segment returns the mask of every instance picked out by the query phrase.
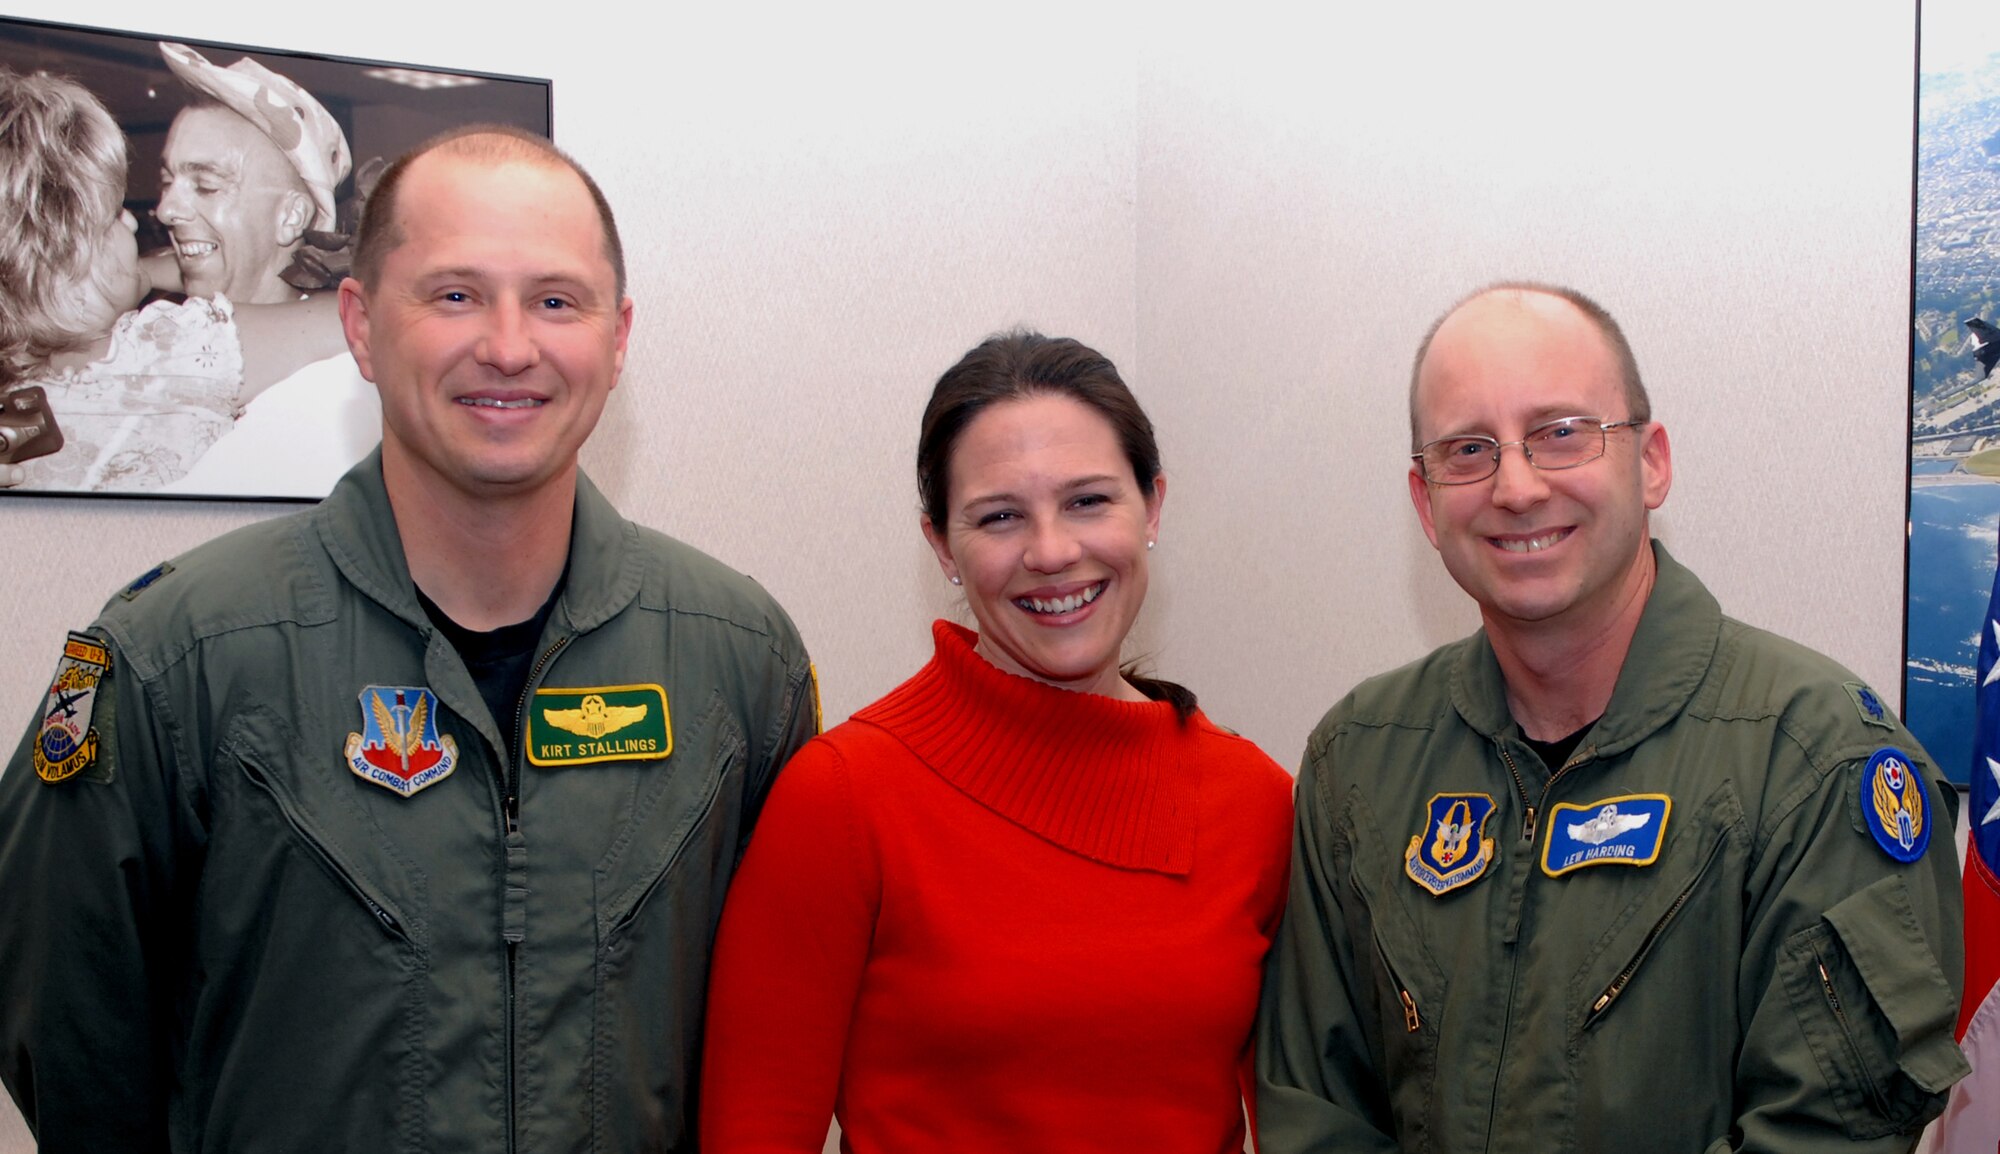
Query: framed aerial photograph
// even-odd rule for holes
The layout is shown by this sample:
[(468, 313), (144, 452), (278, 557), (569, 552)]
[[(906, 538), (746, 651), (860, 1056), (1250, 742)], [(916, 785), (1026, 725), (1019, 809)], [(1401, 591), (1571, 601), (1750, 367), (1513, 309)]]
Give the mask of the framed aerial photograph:
[(2000, 523), (2000, 325), (2000, 27), (1987, 4), (1968, 0), (1923, 0), (1919, 15), (1911, 363), (1911, 418), (1904, 694), (1904, 721), (1951, 779), (1964, 786), (1972, 769), (1976, 712), (1976, 671), (1995, 575)]
[(469, 72), (428, 64), (353, 60), (316, 54), (0, 18), (0, 340), (0, 495), (95, 495), (309, 501), (321, 498), (380, 438), (380, 403), (341, 339), (334, 290), (348, 270), (361, 206), (390, 159), (435, 133), (470, 123), (503, 123), (545, 136), (553, 129), (549, 81)]

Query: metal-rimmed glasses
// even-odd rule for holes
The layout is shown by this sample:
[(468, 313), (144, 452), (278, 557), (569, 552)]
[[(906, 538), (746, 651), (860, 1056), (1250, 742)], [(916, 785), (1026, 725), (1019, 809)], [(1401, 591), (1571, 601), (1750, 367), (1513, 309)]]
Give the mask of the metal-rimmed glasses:
[(1640, 427), (1650, 422), (1643, 420), (1607, 422), (1597, 418), (1577, 416), (1551, 421), (1529, 430), (1522, 439), (1504, 442), (1488, 436), (1464, 435), (1441, 438), (1424, 444), (1412, 457), (1427, 482), (1442, 485), (1464, 485), (1486, 480), (1498, 471), (1502, 450), (1511, 445), (1519, 446), (1531, 467), (1548, 472), (1583, 466), (1603, 456), (1610, 430)]

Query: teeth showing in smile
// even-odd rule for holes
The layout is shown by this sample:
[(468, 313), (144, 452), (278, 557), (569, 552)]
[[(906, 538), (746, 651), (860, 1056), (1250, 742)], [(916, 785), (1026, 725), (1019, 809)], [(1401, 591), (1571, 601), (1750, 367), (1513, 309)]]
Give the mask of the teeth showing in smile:
[(1541, 536), (1524, 539), (1496, 539), (1496, 543), (1505, 551), (1520, 553), (1538, 552), (1558, 542), (1568, 535), (1569, 529), (1560, 529)]
[(215, 242), (205, 241), (186, 241), (177, 243), (177, 250), (182, 257), (196, 258), (215, 252), (218, 246)]
[(458, 403), (473, 407), (484, 407), (506, 409), (521, 409), (533, 407), (543, 403), (533, 398), (525, 398), (504, 401), (492, 398), (478, 397), (458, 398)]
[(1073, 612), (1097, 599), (1108, 583), (1101, 581), (1066, 597), (1052, 599), (1030, 598), (1019, 598), (1014, 601), (1016, 605), (1031, 612), (1050, 615), (1058, 615)]

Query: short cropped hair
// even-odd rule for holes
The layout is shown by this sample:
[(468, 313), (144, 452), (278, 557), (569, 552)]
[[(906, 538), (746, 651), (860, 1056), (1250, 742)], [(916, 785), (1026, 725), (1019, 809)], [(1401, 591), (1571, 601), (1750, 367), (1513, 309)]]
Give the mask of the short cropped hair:
[(1618, 364), (1628, 411), (1624, 419), (1642, 422), (1651, 420), (1650, 399), (1642, 380), (1635, 356), (1621, 328), (1609, 312), (1591, 298), (1576, 289), (1551, 283), (1523, 280), (1508, 280), (1488, 284), (1460, 298), (1431, 324), (1424, 334), (1412, 363), (1409, 387), (1409, 406), (1412, 453), (1422, 448), (1417, 407), (1417, 389), (1422, 367), (1435, 336), (1446, 321), (1464, 306), (1486, 295), (1502, 292), (1533, 293), (1558, 298), (1573, 306), (1594, 325)]
[(50, 357), (94, 336), (91, 314), (92, 269), (104, 231), (123, 208), (128, 160), (123, 133), (95, 96), (76, 82), (42, 72), (24, 75), (0, 67), (0, 233), (12, 238), (0, 245), (0, 386), (10, 385), (37, 372)]
[(371, 291), (377, 286), (386, 257), (406, 239), (395, 214), (401, 185), (410, 166), (418, 159), (433, 152), (457, 158), (498, 163), (510, 161), (567, 169), (582, 181), (598, 215), (603, 233), (605, 254), (614, 271), (617, 295), (621, 301), (626, 297), (627, 281), (624, 253), (614, 214), (603, 192), (586, 170), (572, 157), (544, 137), (510, 125), (480, 124), (453, 129), (432, 137), (399, 158), (385, 170), (366, 199), (352, 261), (353, 276)]

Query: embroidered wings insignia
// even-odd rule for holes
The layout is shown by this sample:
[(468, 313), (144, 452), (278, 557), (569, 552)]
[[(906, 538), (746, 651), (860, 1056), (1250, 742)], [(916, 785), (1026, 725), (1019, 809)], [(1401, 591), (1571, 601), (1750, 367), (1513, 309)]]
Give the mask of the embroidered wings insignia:
[(594, 739), (616, 732), (637, 723), (646, 717), (648, 708), (645, 704), (628, 706), (608, 705), (602, 695), (590, 694), (583, 698), (576, 709), (544, 709), (542, 715), (550, 725), (565, 731)]
[(1647, 823), (1651, 815), (1646, 813), (1630, 814), (1620, 814), (1616, 805), (1604, 805), (1595, 816), (1583, 822), (1570, 824), (1566, 831), (1571, 838), (1589, 845), (1600, 845), (1623, 834), (1642, 827)]
[(1873, 778), (1873, 803), (1876, 816), (1887, 833), (1905, 852), (1916, 846), (1924, 831), (1925, 808), (1922, 788), (1908, 768), (1899, 761), (1888, 758)]

